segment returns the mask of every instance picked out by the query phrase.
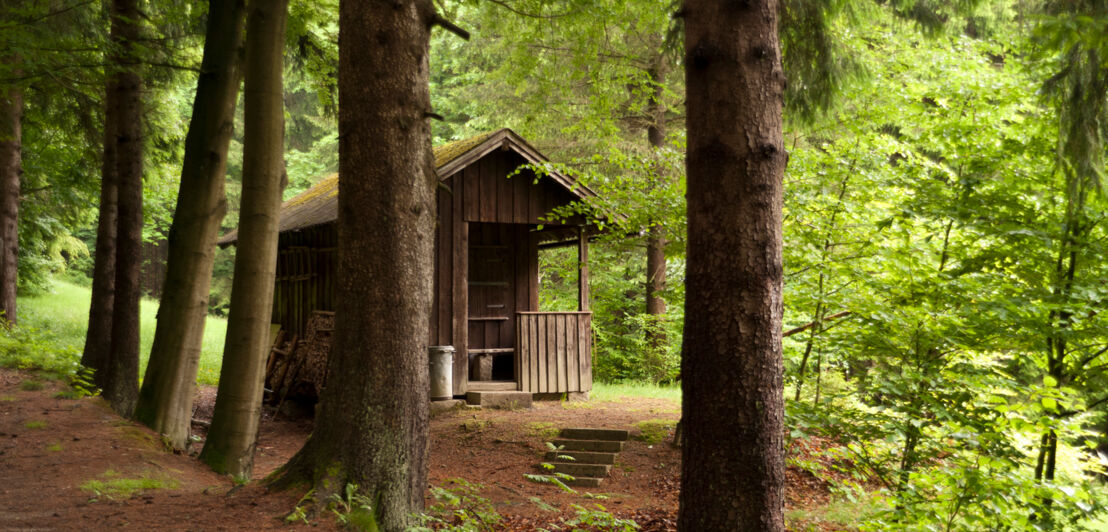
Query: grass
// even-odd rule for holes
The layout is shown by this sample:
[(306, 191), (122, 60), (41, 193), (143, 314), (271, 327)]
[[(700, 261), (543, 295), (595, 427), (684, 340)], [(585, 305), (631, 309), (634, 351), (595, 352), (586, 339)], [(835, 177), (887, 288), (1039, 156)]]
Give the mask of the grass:
[(172, 489), (178, 487), (178, 482), (174, 480), (149, 477), (145, 475), (139, 478), (119, 478), (116, 472), (109, 470), (98, 479), (89, 480), (81, 485), (80, 489), (90, 493), (94, 499), (104, 498), (111, 499), (126, 499), (144, 491), (159, 489)]
[[(19, 298), (20, 326), (49, 332), (49, 341), (72, 352), (80, 353), (86, 334), (91, 294), (90, 288), (55, 279), (48, 294)], [(226, 332), (226, 319), (209, 317), (206, 323), (197, 381), (201, 384), (214, 385), (218, 383), (224, 337)], [(140, 306), (140, 376), (145, 370), (154, 335), (158, 302), (144, 297)]]
[(24, 424), (25, 427), (29, 429), (41, 429), (46, 428), (47, 424), (45, 421), (38, 420), (36, 421), (29, 421)]
[(635, 427), (641, 432), (634, 438), (652, 445), (660, 443), (667, 438), (676, 427), (677, 421), (670, 419), (649, 419), (635, 423)]
[(590, 393), (590, 399), (604, 401), (620, 401), (625, 399), (642, 398), (663, 399), (675, 402), (679, 405), (681, 401), (681, 390), (679, 386), (663, 386), (650, 383), (631, 382), (609, 383), (595, 382)]
[(890, 508), (878, 497), (864, 497), (856, 501), (851, 501), (843, 499), (833, 501), (825, 505), (813, 508), (805, 509), (788, 510), (785, 515), (787, 525), (790, 530), (805, 531), (817, 531), (830, 529), (839, 530), (855, 530), (855, 526), (870, 516)]
[(24, 391), (36, 391), (44, 389), (44, 384), (42, 382), (34, 380), (25, 380), (20, 382), (20, 389)]

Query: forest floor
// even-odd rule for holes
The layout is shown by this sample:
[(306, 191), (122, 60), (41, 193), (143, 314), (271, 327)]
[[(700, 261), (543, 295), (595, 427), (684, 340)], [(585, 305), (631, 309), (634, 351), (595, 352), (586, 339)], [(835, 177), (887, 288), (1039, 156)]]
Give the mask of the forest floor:
[[(230, 479), (211, 472), (191, 455), (167, 452), (156, 433), (116, 416), (101, 398), (66, 399), (58, 396), (69, 387), (22, 372), (0, 369), (0, 506), (0, 530), (94, 530), (125, 527), (158, 530), (254, 530), (305, 527), (304, 522), (288, 523), (284, 519), (297, 505), (300, 493), (268, 493), (257, 481), (238, 486)], [(575, 515), (575, 505), (593, 510), (598, 504), (617, 517), (633, 519), (646, 531), (675, 530), (680, 468), (680, 450), (671, 447), (672, 426), (680, 416), (679, 404), (669, 400), (637, 397), (606, 401), (568, 402), (538, 402), (532, 410), (454, 410), (436, 415), (431, 422), (430, 485), (459, 491), (459, 479), (478, 486), (478, 496), (488, 501), (503, 518), (498, 530), (535, 530), (538, 526), (554, 530)], [(536, 474), (547, 444), (560, 428), (578, 426), (630, 429), (632, 435), (608, 478), (594, 491), (565, 492), (552, 485), (526, 480), (524, 474)], [(296, 452), (311, 432), (311, 420), (264, 414), (255, 461), (255, 480), (263, 478)], [(788, 470), (787, 503), (791, 510), (821, 507), (829, 501), (827, 485), (810, 474), (791, 466)], [(198, 392), (196, 418), (210, 419), (215, 388), (205, 387)], [(789, 528), (800, 530), (833, 530), (841, 527), (792, 521)], [(338, 528), (332, 517), (326, 516), (310, 520), (313, 526), (326, 529)], [(812, 459), (805, 449), (795, 449), (802, 459)], [(194, 427), (203, 435), (202, 423)], [(428, 505), (435, 503), (429, 492)]]

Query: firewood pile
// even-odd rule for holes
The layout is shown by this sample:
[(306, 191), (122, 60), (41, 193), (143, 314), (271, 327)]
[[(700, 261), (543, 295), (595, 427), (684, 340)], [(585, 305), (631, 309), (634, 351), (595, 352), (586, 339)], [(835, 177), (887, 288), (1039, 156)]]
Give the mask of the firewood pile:
[(331, 348), (334, 328), (334, 312), (314, 311), (308, 321), (304, 338), (300, 339), (295, 334), (288, 342), (284, 341), (283, 334), (279, 334), (267, 364), (265, 382), (266, 389), (270, 391), (268, 402), (279, 407), (285, 400), (310, 401), (316, 400), (325, 383), (327, 358)]

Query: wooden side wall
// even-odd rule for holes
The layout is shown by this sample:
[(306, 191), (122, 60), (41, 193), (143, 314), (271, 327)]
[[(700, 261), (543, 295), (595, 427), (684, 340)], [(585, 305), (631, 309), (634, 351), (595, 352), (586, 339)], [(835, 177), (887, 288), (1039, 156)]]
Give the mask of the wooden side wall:
[(313, 310), (334, 311), (334, 281), (336, 277), (337, 249), (337, 231), (334, 223), (280, 234), (273, 311), (273, 323), (280, 323), (289, 335), (296, 334), (303, 337), (307, 320)]
[(520, 390), (535, 393), (589, 392), (592, 387), (591, 328), (591, 312), (525, 312), (517, 314), (517, 343), (519, 356), (518, 381)]

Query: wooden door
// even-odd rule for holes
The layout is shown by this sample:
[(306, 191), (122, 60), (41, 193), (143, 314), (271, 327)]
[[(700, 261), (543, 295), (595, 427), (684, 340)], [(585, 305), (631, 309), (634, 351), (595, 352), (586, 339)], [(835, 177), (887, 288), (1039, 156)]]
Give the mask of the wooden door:
[(515, 381), (514, 359), (516, 258), (513, 225), (492, 223), (470, 223), (469, 233), (468, 282), (468, 349), (469, 377), (471, 381)]

